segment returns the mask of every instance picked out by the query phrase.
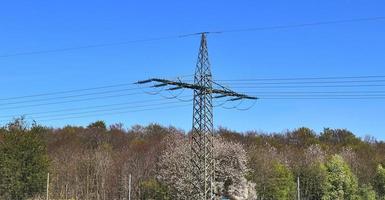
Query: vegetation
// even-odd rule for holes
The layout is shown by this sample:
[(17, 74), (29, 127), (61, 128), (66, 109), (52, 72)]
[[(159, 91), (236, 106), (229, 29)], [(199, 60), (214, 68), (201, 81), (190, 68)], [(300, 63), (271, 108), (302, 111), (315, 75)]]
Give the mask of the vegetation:
[(374, 178), (374, 186), (377, 193), (377, 197), (382, 200), (385, 199), (385, 169), (381, 166), (383, 165), (378, 165), (375, 177)]
[[(130, 173), (132, 177), (132, 199), (161, 200), (178, 199), (182, 193), (192, 189), (183, 181), (188, 181), (189, 168), (187, 155), (188, 151), (188, 134), (173, 127), (164, 127), (154, 124), (147, 126), (134, 126), (127, 130), (120, 123), (108, 126), (102, 121), (95, 122), (86, 127), (76, 126), (68, 126), (61, 128), (45, 128), (34, 124), (27, 126), (24, 120), (18, 119), (0, 129), (0, 199), (9, 200), (32, 199), (44, 196), (47, 173), (50, 172), (50, 191), (49, 195), (51, 199), (127, 199), (129, 189), (128, 185)], [(320, 200), (361, 200), (385, 200), (385, 143), (369, 137), (359, 138), (349, 131), (342, 129), (326, 129), (318, 134), (307, 128), (300, 128), (296, 130), (279, 133), (266, 134), (257, 132), (240, 133), (220, 127), (216, 132), (216, 158), (218, 165), (217, 172), (216, 193), (231, 199), (256, 199), (275, 200), (296, 199), (297, 177), (300, 183), (300, 194), (303, 199)]]
[(349, 167), (340, 155), (333, 155), (330, 159), (326, 164), (326, 183), (323, 188), (324, 192), (322, 199), (325, 200), (341, 200), (350, 199), (354, 200), (359, 198), (357, 193), (358, 187), (357, 178), (351, 172)]
[(28, 128), (25, 124), (23, 120), (16, 120), (16, 121), (8, 125), (1, 130), (2, 139), (0, 143), (0, 199), (6, 199), (19, 200), (33, 197), (38, 195), (44, 191), (48, 169), (48, 160), (45, 142), (43, 139), (43, 133), (45, 133), (45, 129), (39, 126), (33, 125), (32, 128)]

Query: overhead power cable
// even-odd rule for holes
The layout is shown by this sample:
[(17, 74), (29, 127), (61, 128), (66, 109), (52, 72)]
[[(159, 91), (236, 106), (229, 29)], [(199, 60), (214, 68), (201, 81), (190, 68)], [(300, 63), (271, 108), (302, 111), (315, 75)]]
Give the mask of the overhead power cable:
[[(130, 107), (124, 108), (119, 108), (111, 110), (98, 110), (86, 112), (70, 113), (59, 115), (51, 115), (45, 116), (33, 117), (30, 119), (42, 119), (40, 118), (44, 119), (38, 121), (52, 121), (68, 119), (72, 119), (89, 117), (100, 116), (113, 115), (120, 114), (124, 114), (136, 112), (149, 111), (165, 109), (174, 108), (178, 108), (182, 107), (191, 106), (191, 101), (190, 103), (182, 102), (170, 102), (166, 104), (176, 104), (178, 105), (168, 106), (161, 106), (165, 104), (156, 104), (160, 106), (157, 107), (142, 109), (131, 109), (135, 107), (128, 108)], [(86, 115), (74, 116), (72, 115), (87, 114), (89, 113), (96, 113), (91, 115)], [(118, 112), (109, 112), (112, 111), (117, 111), (118, 109)], [(58, 118), (51, 118), (53, 117), (60, 117)], [(154, 103), (152, 106), (156, 106)], [(109, 111), (107, 112), (102, 112), (104, 111)], [(151, 105), (146, 105), (149, 106)], [(130, 110), (125, 110), (128, 109)], [(101, 112), (103, 113), (98, 113)]]
[(92, 117), (97, 117), (113, 115), (124, 114), (139, 112), (148, 111), (160, 110), (167, 109), (172, 109), (184, 107), (189, 106), (191, 106), (191, 104), (187, 104), (183, 105), (179, 105), (158, 107), (153, 108), (139, 109), (135, 109), (122, 111), (114, 112), (107, 112), (94, 114), (75, 116), (68, 117), (50, 118), (42, 120), (37, 120), (40, 122), (52, 121), (63, 120), (74, 119)]
[(62, 48), (52, 49), (33, 51), (30, 51), (14, 53), (0, 55), (0, 58), (10, 57), (21, 56), (32, 55), (43, 54), (60, 52), (64, 52), (77, 50), (88, 49), (105, 47), (114, 46), (118, 46), (136, 43), (148, 42), (157, 41), (163, 40), (180, 38), (182, 36), (180, 35), (173, 35), (175, 36), (156, 37), (152, 38), (140, 39), (132, 40), (117, 42), (106, 43), (92, 44), (80, 46), (66, 47)]
[(113, 95), (97, 97), (94, 97), (79, 99), (74, 100), (60, 101), (44, 103), (32, 104), (9, 107), (0, 108), (2, 110), (10, 110), (23, 108), (32, 107), (37, 107), (51, 105), (64, 104), (68, 103), (81, 102), (93, 100), (103, 100), (107, 99), (120, 97), (136, 95), (141, 94), (143, 93), (140, 92), (136, 93), (132, 93)]
[(253, 92), (249, 92), (249, 93), (256, 94), (385, 94), (385, 91), (257, 91), (259, 92), (254, 91)]
[(379, 94), (381, 95), (376, 94), (370, 95), (366, 94), (362, 95), (356, 94), (346, 94), (328, 95), (320, 94), (316, 95), (312, 94), (313, 95), (301, 94), (271, 94), (269, 95), (259, 95), (260, 98), (267, 97), (323, 97), (327, 98), (332, 97), (342, 97), (340, 98), (349, 97), (360, 97), (364, 98), (369, 97), (369, 98), (374, 97), (381, 97), (381, 98), (385, 97), (385, 94)]
[(369, 84), (365, 85), (284, 85), (266, 86), (260, 86), (256, 85), (250, 86), (241, 86), (231, 87), (234, 88), (273, 88), (345, 88), (364, 87), (385, 87), (385, 84)]
[[(42, 102), (54, 100), (67, 99), (75, 98), (80, 97), (91, 96), (105, 94), (115, 93), (129, 91), (142, 89), (140, 88), (123, 88), (125, 89), (112, 90), (97, 92), (81, 94), (65, 96), (49, 97), (51, 98), (36, 99), (20, 101), (3, 103), (0, 103), (0, 108), (1, 106), (10, 105), (14, 105), (28, 103), (38, 102)], [(129, 95), (141, 94), (144, 92), (137, 92), (136, 93), (132, 93)], [(75, 100), (74, 100), (72, 101), (77, 101)]]
[(385, 99), (385, 97), (262, 97), (259, 99), (265, 100), (263, 99), (270, 100), (381, 100)]
[[(148, 100), (143, 100), (131, 101), (119, 103), (107, 104), (91, 106), (83, 107), (75, 107), (63, 109), (56, 110), (52, 110), (35, 112), (27, 113), (23, 113), (8, 115), (0, 116), (0, 118), (10, 118), (20, 116), (27, 116), (44, 114), (55, 113), (59, 113), (71, 111), (87, 110), (91, 109), (102, 108), (109, 108), (119, 106), (129, 105), (134, 106), (141, 106), (140, 104), (152, 102), (164, 102), (171, 101), (168, 99), (146, 99)], [(187, 95), (183, 97), (187, 97), (190, 95)]]
[(105, 112), (118, 111), (122, 111), (135, 109), (136, 110), (139, 108), (157, 107), (167, 105), (176, 105), (187, 104), (182, 102), (176, 101), (178, 102), (167, 102), (152, 104), (141, 105), (137, 105), (133, 106), (134, 105), (114, 108), (106, 108), (93, 110), (77, 112), (65, 113), (59, 114), (55, 114), (36, 116), (31, 116), (35, 119), (48, 118), (56, 117), (71, 116), (83, 114), (98, 113)]
[[(106, 89), (113, 88), (126, 87), (122, 90), (138, 90), (146, 88), (147, 87), (135, 85), (131, 82), (129, 83), (123, 83), (107, 85), (100, 86), (94, 87), (82, 88), (78, 89), (64, 90), (52, 92), (39, 93), (19, 96), (0, 98), (0, 101), (6, 101), (20, 99), (33, 98), (37, 97), (52, 96), (67, 94), (73, 93), (77, 93), (89, 91)], [(179, 76), (172, 77), (170, 78), (175, 78), (190, 77), (193, 75), (183, 75)], [(127, 87), (129, 87), (129, 88), (125, 88)]]
[(236, 86), (243, 85), (295, 85), (314, 84), (328, 84), (347, 83), (384, 83), (385, 81), (385, 80), (345, 80), (343, 81), (295, 81), (287, 82), (289, 81), (279, 82), (243, 82), (227, 83), (224, 84), (238, 85)]
[(258, 81), (286, 81), (309, 80), (321, 80), (340, 79), (366, 79), (381, 78), (385, 78), (385, 75), (369, 75), (365, 76), (335, 76), (315, 77), (291, 77), (271, 78), (256, 78), (236, 79), (215, 79), (215, 81), (227, 82), (231, 82)]
[(196, 33), (192, 33), (173, 35), (168, 36), (147, 38), (116, 42), (106, 43), (92, 44), (80, 46), (76, 46), (60, 48), (52, 49), (41, 50), (11, 53), (0, 55), (0, 58), (12, 57), (21, 56), (32, 55), (53, 53), (60, 52), (64, 52), (78, 50), (86, 49), (107, 47), (114, 46), (118, 46), (136, 43), (158, 41), (163, 40), (183, 38), (185, 37), (196, 36), (202, 34), (203, 32), (207, 34), (220, 34), (229, 33), (250, 32), (271, 30), (288, 29), (310, 27), (337, 24), (341, 24), (359, 22), (364, 22), (385, 20), (385, 16), (375, 16), (377, 17), (355, 18), (338, 20), (322, 21), (305, 23), (282, 25), (276, 25), (270, 26), (256, 27), (237, 29), (230, 29), (207, 31), (208, 32), (203, 31)]
[[(3, 110), (50, 105), (69, 103), (103, 99), (143, 94), (141, 92), (133, 93), (94, 97), (94, 95), (98, 95), (122, 92), (126, 91), (144, 89), (137, 86), (133, 87), (126, 87), (130, 84), (125, 83), (118, 84), (95, 87), (61, 91), (48, 93), (43, 93), (20, 96), (4, 98), (0, 99), (2, 101), (7, 101), (0, 104)], [(385, 86), (384, 84), (335, 84), (338, 83), (363, 83), (370, 82), (377, 83), (384, 82), (385, 80), (376, 80), (379, 78), (384, 76), (342, 76), (338, 77), (313, 77), (291, 78), (258, 79), (242, 79), (242, 80), (253, 80), (264, 81), (260, 83), (243, 83), (235, 82), (228, 85), (238, 88), (254, 88), (259, 89), (286, 88), (334, 88), (377, 87), (381, 87)], [(301, 82), (265, 82), (268, 80), (311, 80), (309, 79), (325, 80), (329, 80), (324, 82), (320, 81), (308, 82), (307, 81)], [(379, 93), (384, 91), (325, 91), (324, 93)], [(281, 92), (272, 90), (274, 91), (259, 91), (260, 94), (267, 93), (288, 93), (288, 91), (283, 91)], [(83, 97), (87, 96), (91, 96), (93, 97), (82, 99), (73, 99), (71, 98)], [(22, 101), (10, 102), (10, 100), (15, 100), (17, 99), (28, 99)], [(71, 99), (66, 101), (50, 102), (53, 100), (60, 100), (67, 99)], [(21, 105), (35, 102), (46, 102), (37, 104)], [(307, 93), (323, 93), (320, 91), (311, 91)], [(19, 105), (21, 106), (8, 107), (4, 107), (7, 105)], [(44, 97), (47, 96), (47, 98), (29, 99), (27, 98)], [(73, 95), (57, 96), (61, 94), (69, 94), (74, 93)], [(97, 91), (103, 89), (114, 88), (118, 88), (109, 90)], [(92, 91), (96, 92), (82, 93), (86, 91)], [(375, 81), (370, 79), (375, 78)], [(234, 79), (240, 81), (241, 79)], [(333, 83), (335, 85), (328, 85)], [(271, 84), (274, 86), (267, 86)], [(328, 79), (334, 79), (331, 81)], [(317, 85), (311, 85), (313, 84), (319, 84)], [(125, 88), (119, 88), (118, 87), (124, 87)], [(296, 91), (297, 94), (300, 91)], [(305, 91), (300, 93), (306, 93)], [(176, 98), (174, 96), (170, 98)]]
[[(0, 98), (0, 101), (5, 101), (18, 99), (22, 99), (35, 97), (50, 96), (64, 94), (80, 92), (87, 91), (104, 89), (111, 88), (126, 86), (131, 86), (134, 84), (130, 83), (121, 83), (123, 84), (118, 84), (108, 85), (96, 87), (85, 88), (69, 90), (58, 91), (54, 92), (42, 93), (27, 95), (10, 97), (4, 98)], [(138, 89), (140, 88), (136, 87), (132, 89), (135, 90), (133, 89)]]
[(284, 25), (279, 25), (260, 27), (249, 28), (237, 29), (229, 29), (225, 30), (213, 31), (213, 33), (227, 33), (246, 32), (250, 32), (259, 31), (270, 30), (287, 29), (318, 26), (324, 25), (343, 24), (348, 23), (361, 22), (376, 21), (385, 20), (385, 16), (380, 16), (376, 17), (358, 18), (356, 18), (338, 20), (323, 21), (307, 23), (294, 24)]

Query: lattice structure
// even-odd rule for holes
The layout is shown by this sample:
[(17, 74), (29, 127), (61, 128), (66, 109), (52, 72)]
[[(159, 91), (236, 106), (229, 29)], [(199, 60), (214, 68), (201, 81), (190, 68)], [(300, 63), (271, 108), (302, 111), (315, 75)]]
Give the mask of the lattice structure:
[(193, 181), (195, 190), (195, 194), (199, 194), (199, 199), (213, 199), (214, 190), (213, 185), (215, 176), (214, 172), (213, 142), (213, 123), (212, 82), (212, 77), (208, 55), (207, 43), (205, 34), (202, 34), (200, 48), (194, 78), (194, 84), (206, 89), (198, 90), (194, 90), (193, 109), (193, 119), (192, 132), (190, 146), (191, 144), (193, 173), (194, 174)]
[[(206, 33), (202, 33), (200, 46), (194, 79), (194, 83), (189, 83), (185, 82), (154, 78), (137, 82), (138, 84), (155, 83), (152, 87), (158, 87), (173, 86), (167, 90), (192, 89), (194, 93), (193, 104), (193, 121), (191, 138), (190, 142), (191, 148), (191, 162), (193, 169), (193, 173), (192, 182), (194, 190), (191, 199), (196, 200), (210, 200), (214, 199), (215, 164), (213, 142), (213, 99), (220, 98), (231, 97), (230, 101), (235, 101), (245, 99), (257, 99), (256, 97), (252, 97), (244, 94), (237, 93), (218, 84), (214, 84), (220, 88), (214, 88), (208, 55), (208, 50), (207, 46)], [(213, 96), (214, 93), (218, 96)]]

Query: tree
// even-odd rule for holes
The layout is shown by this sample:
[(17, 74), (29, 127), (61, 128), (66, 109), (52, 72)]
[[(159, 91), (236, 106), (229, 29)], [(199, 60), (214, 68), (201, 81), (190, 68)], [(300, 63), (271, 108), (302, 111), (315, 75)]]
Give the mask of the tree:
[(317, 141), (316, 135), (313, 130), (303, 127), (290, 132), (286, 133), (287, 140), (288, 140), (290, 144), (297, 145), (297, 146), (302, 148), (307, 147), (318, 142)]
[(149, 179), (151, 180), (143, 181), (140, 185), (142, 193), (141, 198), (143, 200), (171, 200), (171, 197), (169, 196), (167, 187), (163, 185), (156, 180), (154, 179)]
[(296, 158), (294, 157), (290, 159), (296, 159), (298, 163), (297, 165), (291, 166), (293, 170), (293, 174), (299, 178), (300, 184), (300, 194), (302, 199), (321, 199), (323, 195), (322, 187), (325, 183), (326, 179), (326, 171), (324, 166), (325, 158), (326, 154), (319, 144), (312, 144), (307, 149), (303, 148), (299, 153), (295, 154)]
[(273, 171), (272, 175), (269, 179), (265, 186), (266, 187), (266, 191), (264, 197), (267, 199), (271, 199), (290, 200), (295, 198), (295, 184), (293, 175), (291, 171), (284, 165), (280, 163), (275, 163), (273, 166)]
[(100, 129), (105, 131), (107, 128), (105, 127), (107, 127), (104, 121), (98, 121), (94, 122), (90, 124), (89, 124), (87, 128), (94, 129)]
[(362, 185), (364, 186), (360, 187), (359, 191), (359, 195), (362, 200), (376, 200), (376, 194), (371, 185)]
[(350, 169), (347, 163), (343, 159), (340, 155), (335, 155), (325, 164), (327, 174), (326, 177), (326, 182), (323, 188), (324, 193), (323, 200), (354, 200), (359, 198), (357, 194), (358, 190), (358, 186), (357, 179)]
[(4, 138), (2, 143), (0, 143), (0, 199), (19, 200), (33, 197), (39, 195), (45, 190), (45, 186), (48, 169), (48, 159), (46, 149), (46, 145), (41, 135), (46, 131), (43, 127), (34, 124), (31, 129), (28, 127), (23, 119), (18, 119), (11, 123), (4, 129), (5, 133), (3, 133)]
[(385, 199), (385, 169), (381, 166), (383, 165), (378, 165), (377, 167), (376, 174), (374, 178), (374, 185), (373, 183), (376, 192), (379, 199)]
[[(246, 153), (240, 144), (231, 142), (227, 142), (220, 138), (216, 137), (214, 140), (214, 157), (216, 161), (216, 179), (214, 183), (217, 197), (224, 196), (233, 199), (245, 200), (248, 199), (254, 199), (254, 186), (246, 180), (245, 176), (248, 171)], [(193, 189), (191, 184), (192, 180), (192, 164), (190, 161), (190, 150), (188, 141), (183, 135), (173, 135), (166, 138), (165, 143), (168, 145), (160, 159), (158, 166), (158, 180), (169, 187), (172, 195), (173, 199), (194, 199)]]

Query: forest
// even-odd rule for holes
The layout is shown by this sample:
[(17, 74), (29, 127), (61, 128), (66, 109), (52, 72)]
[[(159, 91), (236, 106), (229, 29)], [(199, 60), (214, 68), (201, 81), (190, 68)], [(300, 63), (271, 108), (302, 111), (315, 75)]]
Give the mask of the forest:
[[(154, 123), (146, 126), (136, 125), (127, 129), (120, 123), (108, 125), (102, 121), (97, 121), (86, 126), (67, 126), (60, 128), (47, 127), (19, 118), (0, 128), (0, 200), (46, 199), (47, 183), (47, 174), (50, 174), (48, 195), (49, 199), (66, 199), (127, 200), (130, 194), (132, 199), (152, 200), (193, 199), (189, 178), (191, 174), (189, 160), (189, 132), (173, 127), (166, 127)], [(214, 144), (216, 167), (215, 192), (218, 199), (224, 198), (238, 200), (295, 200), (299, 197), (304, 200), (385, 200), (385, 143), (369, 136), (362, 138), (345, 129), (325, 129), (319, 133), (304, 127), (277, 133), (267, 133), (255, 131), (239, 132), (218, 126), (215, 132)]]

